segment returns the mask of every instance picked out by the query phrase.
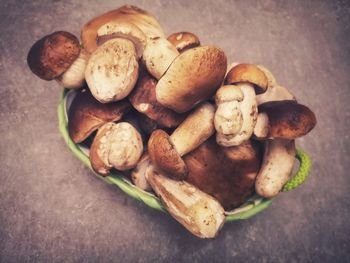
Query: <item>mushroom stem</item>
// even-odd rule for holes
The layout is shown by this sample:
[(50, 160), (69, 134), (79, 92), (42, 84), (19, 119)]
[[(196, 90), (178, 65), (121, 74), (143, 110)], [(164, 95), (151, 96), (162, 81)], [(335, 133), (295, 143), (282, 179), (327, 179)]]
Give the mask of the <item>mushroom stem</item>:
[(285, 183), (287, 182), (292, 171), (295, 159), (296, 149), (294, 140), (276, 139), (271, 140), (266, 141), (265, 149), (262, 166), (257, 177), (255, 185), (256, 192), (261, 196), (266, 198), (270, 198), (276, 196), (282, 188)]
[(172, 134), (170, 138), (173, 143), (176, 150), (182, 156), (190, 152), (196, 148), (209, 138), (215, 131), (214, 126), (214, 115), (215, 111), (214, 106), (209, 103), (203, 103), (197, 107), (193, 113), (188, 116)]
[(168, 178), (155, 170), (153, 166), (149, 166), (146, 172), (146, 177), (155, 192), (161, 199), (168, 212), (181, 224), (193, 234), (201, 238), (214, 238), (219, 230), (223, 225), (225, 220), (224, 209), (217, 200), (187, 182), (181, 181), (176, 181)]
[(267, 138), (269, 134), (269, 120), (268, 115), (264, 112), (260, 113), (259, 113), (257, 117), (257, 121), (255, 126), (254, 129), (254, 134), (255, 138), (259, 140), (263, 140)]

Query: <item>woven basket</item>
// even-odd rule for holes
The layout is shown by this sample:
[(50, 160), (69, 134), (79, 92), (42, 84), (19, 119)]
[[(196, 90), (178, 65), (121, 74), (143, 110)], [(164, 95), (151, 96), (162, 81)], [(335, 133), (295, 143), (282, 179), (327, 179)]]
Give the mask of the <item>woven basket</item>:
[[(59, 130), (68, 147), (76, 157), (82, 161), (91, 171), (93, 171), (90, 162), (88, 149), (74, 143), (69, 136), (68, 129), (68, 120), (67, 109), (69, 108), (70, 104), (76, 93), (74, 90), (70, 90), (64, 89), (61, 93), (59, 98), (58, 111)], [(130, 196), (145, 203), (148, 206), (152, 208), (163, 212), (167, 212), (161, 202), (160, 199), (151, 193), (143, 191), (134, 185), (125, 177), (121, 174), (115, 173), (111, 173), (108, 177), (103, 177), (95, 173), (94, 174), (109, 184), (117, 185), (120, 189)], [(249, 199), (240, 207), (226, 213), (226, 222), (247, 219), (257, 214), (267, 208), (272, 203), (272, 199), (262, 198), (256, 195)], [(299, 167), (295, 174), (284, 186), (282, 190), (284, 192), (292, 190), (302, 184), (306, 179), (310, 171), (312, 162), (308, 154), (300, 149), (297, 149), (296, 158), (299, 162)]]

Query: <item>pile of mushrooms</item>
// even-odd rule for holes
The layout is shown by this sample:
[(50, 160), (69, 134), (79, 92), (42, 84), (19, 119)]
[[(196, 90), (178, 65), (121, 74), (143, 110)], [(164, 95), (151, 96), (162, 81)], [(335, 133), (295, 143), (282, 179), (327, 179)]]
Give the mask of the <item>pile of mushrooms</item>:
[(81, 31), (81, 44), (77, 37), (65, 31), (55, 32), (40, 39), (31, 48), (27, 58), (28, 64), (33, 73), (45, 80), (56, 80), (63, 88), (76, 89), (77, 94), (69, 110), (69, 134), (75, 143), (89, 144), (91, 165), (95, 172), (106, 177), (113, 168), (130, 177), (135, 185), (143, 190), (153, 192), (159, 197), (170, 214), (194, 235), (203, 238), (214, 238), (224, 223), (225, 213), (240, 206), (250, 197), (255, 194), (265, 198), (272, 198), (278, 194), (291, 175), (295, 159), (295, 140), (311, 131), (316, 124), (315, 114), (308, 108), (297, 102), (294, 96), (284, 87), (278, 84), (272, 73), (261, 65), (235, 63), (228, 67), (225, 53), (215, 46), (201, 45), (197, 36), (188, 32), (173, 33), (167, 39), (158, 21), (151, 14), (134, 6), (126, 5), (97, 17), (88, 22)]

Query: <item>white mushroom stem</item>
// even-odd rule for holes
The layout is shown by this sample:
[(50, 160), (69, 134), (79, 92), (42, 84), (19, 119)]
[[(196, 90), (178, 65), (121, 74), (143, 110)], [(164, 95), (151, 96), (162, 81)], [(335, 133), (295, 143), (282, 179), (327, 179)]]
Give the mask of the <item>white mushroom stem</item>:
[(269, 133), (269, 122), (268, 115), (264, 112), (258, 114), (257, 120), (256, 124), (254, 128), (254, 135), (256, 139), (261, 140), (266, 139)]
[(143, 55), (143, 60), (146, 66), (149, 73), (159, 80), (167, 70), (171, 64), (174, 60), (179, 54), (177, 50), (167, 39), (163, 38), (156, 38), (148, 40)]
[(88, 62), (89, 56), (87, 52), (83, 49), (82, 49), (78, 57), (73, 63), (63, 74), (56, 78), (56, 80), (62, 87), (70, 89), (75, 89), (79, 88), (83, 86), (85, 81), (85, 70)]
[(215, 131), (214, 126), (214, 106), (209, 103), (203, 103), (198, 105), (196, 109), (184, 120), (172, 134), (170, 138), (173, 143), (175, 148), (181, 157), (182, 156), (190, 152), (196, 148), (209, 138)]
[(256, 99), (255, 90), (253, 85), (248, 83), (239, 83), (235, 85), (237, 85), (243, 93), (243, 99), (240, 103), (240, 109), (243, 119), (242, 125), (238, 133), (231, 135), (226, 135), (221, 133), (217, 133), (217, 140), (218, 144), (226, 147), (235, 146), (239, 145), (250, 138), (253, 133), (257, 118), (258, 113)]
[(269, 87), (265, 93), (257, 95), (256, 97), (257, 101), (257, 104), (260, 105), (264, 103), (273, 101), (292, 100), (296, 100), (294, 95), (286, 88), (277, 84), (276, 85), (270, 86)]
[(193, 234), (201, 238), (211, 238), (215, 237), (217, 233), (223, 225), (225, 220), (224, 209), (217, 200), (190, 184), (183, 181), (176, 181), (169, 178), (154, 170), (155, 169), (151, 166), (147, 169), (146, 176), (148, 181), (156, 193), (161, 199), (168, 212), (181, 224)]
[(292, 171), (295, 159), (296, 149), (294, 140), (278, 139), (271, 140), (266, 141), (265, 149), (262, 166), (257, 177), (255, 185), (256, 191), (259, 195), (266, 198), (270, 198), (275, 196), (279, 193), (283, 186), (288, 180)]
[(146, 178), (146, 172), (149, 166), (152, 165), (151, 162), (149, 155), (147, 154), (148, 153), (144, 154), (136, 166), (131, 173), (131, 177), (132, 181), (134, 184), (135, 185), (141, 189), (146, 191), (150, 191), (152, 189)]

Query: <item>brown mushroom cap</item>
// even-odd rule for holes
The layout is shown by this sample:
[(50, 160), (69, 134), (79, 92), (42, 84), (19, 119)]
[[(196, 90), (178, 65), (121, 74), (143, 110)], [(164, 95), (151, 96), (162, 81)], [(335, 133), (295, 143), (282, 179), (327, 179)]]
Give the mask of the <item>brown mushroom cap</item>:
[(251, 64), (246, 64), (242, 63), (244, 64), (239, 64), (235, 66), (227, 73), (225, 81), (226, 84), (233, 84), (242, 82), (245, 83), (249, 83), (254, 85), (256, 94), (260, 94), (265, 92), (268, 86), (268, 80), (264, 72), (255, 65)]
[(83, 90), (75, 97), (69, 110), (68, 119), (68, 124), (69, 134), (71, 138), (75, 143), (79, 143), (83, 141), (91, 134), (97, 129), (107, 122), (111, 122), (120, 120), (124, 114), (128, 112), (132, 108), (128, 101), (125, 100), (108, 104), (103, 104), (98, 102), (91, 94), (88, 90)]
[(162, 127), (172, 128), (173, 127), (177, 127), (185, 118), (187, 114), (180, 114), (173, 111), (163, 106), (157, 101), (156, 96), (156, 88), (157, 80), (153, 78), (147, 73), (143, 72), (129, 97), (128, 96), (129, 100), (135, 109), (141, 113), (145, 114), (148, 117), (153, 120)]
[(121, 7), (103, 14), (91, 20), (86, 24), (84, 26), (81, 33), (81, 38), (85, 49), (91, 54), (97, 47), (96, 39), (97, 35), (97, 30), (102, 26), (110, 21), (131, 23), (139, 27), (148, 38), (160, 37), (164, 37), (164, 32), (156, 18), (147, 12), (135, 6), (129, 5), (125, 5)]
[(258, 108), (259, 113), (265, 112), (268, 116), (269, 124), (269, 136), (275, 138), (295, 139), (304, 135), (311, 131), (315, 126), (317, 122), (315, 114), (307, 107), (292, 100), (287, 100), (283, 101), (274, 101), (261, 104)]
[(194, 34), (189, 32), (178, 32), (170, 35), (167, 39), (175, 46), (177, 50), (181, 53), (191, 48), (193, 48), (199, 46), (200, 46), (200, 41), (198, 37)]
[(226, 72), (227, 64), (227, 58), (222, 50), (212, 46), (203, 46), (194, 48), (182, 53), (175, 59), (166, 72), (158, 82), (156, 88), (156, 92), (157, 100), (163, 105), (177, 112), (182, 113), (188, 111), (196, 106), (201, 101), (211, 98), (222, 83)]
[(187, 169), (185, 164), (182, 158), (175, 148), (175, 147), (170, 138), (168, 134), (162, 130), (155, 130), (151, 135), (148, 142), (148, 150), (152, 163), (160, 170), (170, 177), (177, 180), (183, 180), (187, 175)]
[(184, 157), (189, 173), (186, 181), (192, 184), (208, 194), (216, 198), (226, 210), (231, 210), (239, 206), (243, 203), (253, 194), (255, 186), (255, 179), (259, 171), (262, 158), (262, 152), (259, 143), (251, 140), (245, 142), (238, 146), (228, 147), (220, 147), (215, 141), (215, 137), (213, 136), (196, 149)]
[(27, 63), (32, 72), (40, 78), (46, 80), (51, 80), (59, 76), (67, 70), (78, 57), (80, 52), (80, 48), (79, 41), (75, 36), (68, 32), (62, 31), (58, 31), (46, 36), (45, 36), (39, 40), (33, 45), (29, 51), (27, 58)]

